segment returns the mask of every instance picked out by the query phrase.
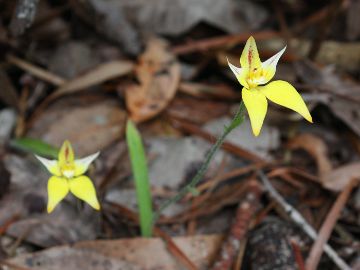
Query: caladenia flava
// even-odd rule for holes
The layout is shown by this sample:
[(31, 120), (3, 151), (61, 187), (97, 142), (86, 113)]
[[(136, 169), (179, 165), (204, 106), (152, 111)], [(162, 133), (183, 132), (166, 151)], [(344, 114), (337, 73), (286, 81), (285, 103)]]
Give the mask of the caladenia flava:
[(35, 155), (38, 160), (43, 164), (52, 175), (48, 181), (48, 199), (47, 210), (50, 214), (54, 209), (65, 197), (70, 191), (73, 195), (87, 203), (96, 210), (100, 210), (100, 205), (96, 195), (96, 190), (90, 178), (84, 175), (88, 169), (89, 165), (98, 157), (99, 152), (96, 153), (81, 159), (76, 159), (70, 142), (66, 140), (63, 144), (58, 155), (58, 160), (49, 160), (39, 156)]
[(228, 62), (230, 68), (233, 72), (240, 83), (243, 87), (242, 92), (242, 101), (237, 112), (229, 125), (225, 127), (222, 134), (211, 148), (206, 157), (201, 167), (193, 179), (174, 196), (163, 203), (158, 209), (153, 218), (154, 222), (159, 218), (163, 210), (172, 204), (178, 201), (189, 192), (197, 194), (196, 186), (203, 177), (207, 169), (210, 162), (219, 148), (220, 148), (227, 136), (232, 130), (241, 125), (244, 119), (245, 106), (248, 112), (253, 132), (255, 136), (259, 136), (266, 114), (268, 105), (267, 100), (268, 99), (275, 103), (293, 110), (301, 115), (310, 122), (312, 122), (312, 118), (308, 109), (301, 96), (292, 85), (285, 81), (277, 80), (269, 83), (276, 73), (276, 67), (278, 62), (286, 47), (265, 62), (261, 62), (259, 56), (254, 38), (250, 37), (247, 41), (241, 56), (240, 61), (241, 67), (237, 67)]
[(240, 58), (241, 68), (235, 66), (228, 62), (229, 65), (239, 82), (243, 87), (242, 92), (242, 98), (248, 112), (253, 132), (255, 136), (258, 136), (260, 132), (266, 115), (268, 103), (267, 104), (267, 99), (282, 106), (293, 110), (301, 115), (307, 120), (312, 123), (312, 118), (308, 109), (300, 95), (292, 85), (285, 81), (277, 80), (269, 83), (276, 73), (276, 67), (280, 58), (285, 51), (286, 47), (270, 58), (266, 62), (261, 62), (254, 37), (250, 37), (247, 41), (244, 49)]

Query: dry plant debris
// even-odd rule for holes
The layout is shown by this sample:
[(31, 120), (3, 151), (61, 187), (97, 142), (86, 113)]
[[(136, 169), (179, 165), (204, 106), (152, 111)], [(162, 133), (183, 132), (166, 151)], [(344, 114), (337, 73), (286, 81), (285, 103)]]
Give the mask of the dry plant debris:
[[(0, 160), (0, 261), (2, 269), (194, 269), (360, 269), (360, 112), (360, 52), (359, 1), (351, 0), (312, 1), (186, 0), (118, 1), (76, 0), (72, 1), (26, 0), (10, 1), (0, 0)], [(250, 35), (256, 39), (261, 59), (267, 59), (287, 45), (287, 49), (278, 63), (275, 80), (286, 80), (300, 92), (313, 118), (314, 124), (308, 125), (300, 117), (270, 103), (262, 132), (258, 138), (253, 137), (247, 115), (243, 125), (228, 136), (204, 176), (192, 192), (166, 210), (154, 226), (152, 239), (140, 238), (134, 185), (124, 134), (127, 117), (134, 120), (143, 138), (148, 161), (154, 209), (173, 196), (191, 180), (203, 163), (211, 146), (229, 123), (242, 98), (241, 88), (227, 65), (227, 57), (232, 64), (239, 63), (239, 56)], [(29, 151), (38, 148), (56, 150), (64, 140), (70, 140), (78, 158), (101, 150), (101, 154), (87, 172), (94, 182), (102, 209), (97, 212), (68, 195), (50, 216), (46, 213), (47, 191), (47, 175)], [(19, 148), (16, 142), (25, 138), (35, 143), (29, 148)]]

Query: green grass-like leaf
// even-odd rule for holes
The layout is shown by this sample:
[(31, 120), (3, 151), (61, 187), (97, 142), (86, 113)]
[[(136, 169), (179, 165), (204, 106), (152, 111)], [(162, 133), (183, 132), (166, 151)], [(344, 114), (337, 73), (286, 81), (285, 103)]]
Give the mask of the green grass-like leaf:
[(35, 139), (24, 137), (22, 138), (15, 139), (10, 142), (10, 146), (16, 149), (35, 154), (42, 156), (50, 157), (57, 160), (59, 149), (38, 139)]
[(152, 222), (153, 218), (152, 207), (152, 201), (149, 182), (147, 162), (145, 154), (144, 148), (140, 134), (133, 123), (128, 119), (126, 131), (126, 136), (130, 157), (135, 184), (138, 204), (139, 208), (139, 212), (141, 233), (143, 237), (151, 237), (152, 233)]

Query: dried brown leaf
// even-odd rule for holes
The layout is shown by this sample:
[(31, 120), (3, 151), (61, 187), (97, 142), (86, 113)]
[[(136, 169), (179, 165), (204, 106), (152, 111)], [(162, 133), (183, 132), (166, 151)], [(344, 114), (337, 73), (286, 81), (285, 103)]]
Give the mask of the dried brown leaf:
[(113, 79), (117, 77), (123, 76), (132, 72), (133, 68), (133, 63), (128, 61), (120, 60), (115, 60), (110, 62), (104, 63), (91, 70), (85, 74), (79, 76), (65, 83), (58, 88), (52, 96), (54, 98), (59, 96), (76, 92), (90, 87), (101, 83), (107, 80)]
[(89, 97), (77, 98), (72, 97), (62, 99), (55, 103), (39, 117), (29, 132), (28, 136), (32, 137), (41, 138), (54, 145), (61, 145), (65, 139), (69, 139), (80, 156), (90, 154), (99, 151), (121, 137), (123, 132), (125, 117), (125, 111), (121, 110), (117, 102), (110, 99), (106, 99), (94, 101)]
[[(80, 242), (72, 246), (63, 246), (54, 248), (31, 254), (23, 255), (9, 260), (12, 264), (33, 269), (44, 269), (51, 270), (66, 269), (70, 270), (74, 269), (104, 269), (105, 264), (107, 269), (159, 269), (168, 270), (176, 269), (180, 266), (167, 250), (166, 245), (160, 238), (132, 238), (132, 239), (110, 240), (104, 240)], [(204, 236), (200, 235), (192, 237), (177, 237), (173, 239), (176, 244), (195, 264), (200, 269), (208, 269), (210, 263), (217, 250), (222, 239), (220, 235), (214, 235)]]
[(312, 134), (300, 134), (291, 140), (288, 145), (292, 149), (302, 149), (309, 153), (316, 161), (319, 173), (320, 176), (326, 173), (331, 171), (332, 165), (328, 157), (328, 150), (327, 146), (324, 141), (320, 138)]
[(332, 169), (332, 165), (328, 157), (328, 149), (324, 141), (320, 138), (312, 134), (302, 134), (292, 139), (289, 143), (289, 147), (292, 149), (296, 149), (300, 148), (304, 150), (310, 154), (316, 161), (319, 173), (320, 181), (323, 186), (328, 189), (336, 192), (340, 191), (353, 179), (360, 178), (360, 163), (354, 163), (342, 166), (336, 169)]
[(342, 166), (327, 173), (322, 175), (321, 177), (321, 181), (324, 187), (333, 191), (334, 191), (338, 192), (343, 190), (353, 179), (355, 179), (359, 181), (360, 177), (360, 162), (355, 162), (357, 163), (353, 163)]
[(126, 104), (132, 119), (137, 122), (147, 120), (159, 114), (169, 103), (172, 100), (176, 93), (180, 79), (180, 66), (176, 61), (175, 57), (168, 51), (166, 42), (162, 40), (153, 38), (149, 42), (146, 50), (143, 55), (140, 56), (139, 62), (135, 70), (139, 84), (132, 84), (127, 87), (125, 92)]

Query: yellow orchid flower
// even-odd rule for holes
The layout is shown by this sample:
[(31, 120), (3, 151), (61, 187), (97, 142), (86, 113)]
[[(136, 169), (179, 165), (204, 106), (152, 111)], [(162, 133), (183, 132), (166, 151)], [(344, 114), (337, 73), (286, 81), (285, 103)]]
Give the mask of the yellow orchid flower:
[(286, 48), (286, 46), (280, 51), (265, 62), (261, 62), (254, 38), (251, 36), (247, 41), (244, 49), (240, 58), (241, 69), (233, 65), (228, 60), (228, 65), (240, 83), (243, 87), (242, 92), (242, 98), (249, 115), (250, 120), (253, 132), (255, 136), (259, 135), (267, 110), (267, 99), (282, 106), (293, 110), (301, 115), (307, 120), (312, 123), (312, 118), (309, 111), (302, 98), (295, 88), (292, 85), (285, 81), (279, 80), (268, 83), (275, 75), (277, 63), (284, 52)]
[(48, 213), (51, 213), (61, 200), (70, 192), (77, 197), (87, 203), (95, 209), (100, 210), (100, 205), (97, 198), (95, 188), (89, 177), (83, 175), (88, 169), (89, 165), (99, 156), (99, 152), (96, 153), (81, 159), (75, 159), (74, 152), (69, 141), (66, 140), (63, 144), (58, 155), (58, 160), (49, 160), (39, 156), (35, 155), (38, 160), (42, 163), (53, 176), (50, 177), (48, 181), (48, 202), (47, 209)]

